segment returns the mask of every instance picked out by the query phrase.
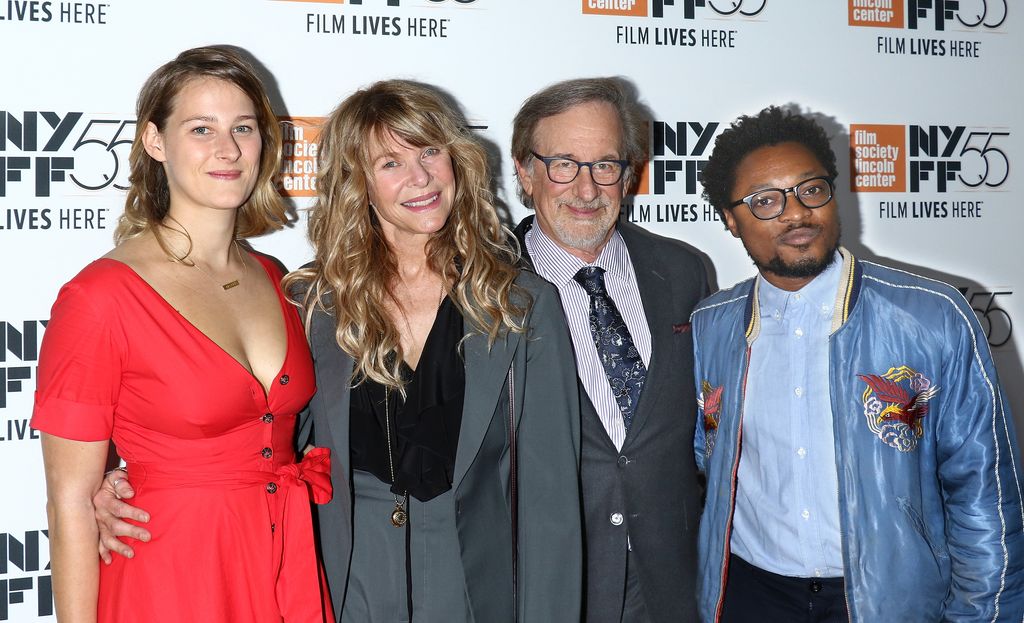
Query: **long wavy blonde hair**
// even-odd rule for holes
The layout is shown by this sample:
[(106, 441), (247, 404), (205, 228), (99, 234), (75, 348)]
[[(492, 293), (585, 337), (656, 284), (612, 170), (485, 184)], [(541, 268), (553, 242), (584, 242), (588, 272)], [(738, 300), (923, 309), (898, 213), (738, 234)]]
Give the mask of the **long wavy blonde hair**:
[(410, 81), (390, 80), (376, 83), (347, 97), (329, 116), (321, 132), (317, 194), (309, 219), (309, 238), (316, 252), (312, 264), (285, 277), (286, 291), (299, 292), (296, 302), (305, 309), (307, 331), (315, 308), (335, 316), (337, 344), (354, 359), (353, 384), (369, 379), (404, 392), (399, 367), (403, 359), (399, 332), (387, 311), (386, 300), (399, 305), (392, 288), (398, 278), (397, 264), (368, 201), (368, 185), (372, 175), (371, 149), (392, 136), (414, 147), (440, 146), (451, 156), (456, 186), (451, 213), (445, 225), (430, 237), (427, 247), (427, 264), (453, 286), (450, 296), (472, 331), (487, 335), (491, 345), (505, 331), (523, 332), (528, 297), (515, 283), (519, 253), (512, 246), (510, 232), (501, 225), (493, 205), (486, 153), (456, 112), (434, 88)]
[(237, 50), (229, 46), (206, 46), (187, 50), (156, 70), (147, 80), (139, 93), (136, 109), (137, 120), (136, 133), (129, 155), (130, 183), (124, 212), (119, 219), (114, 235), (116, 245), (152, 230), (165, 253), (175, 259), (184, 260), (169, 250), (161, 233), (161, 226), (170, 208), (170, 193), (163, 165), (147, 154), (143, 139), (148, 124), (153, 123), (162, 133), (173, 110), (177, 96), (185, 86), (197, 79), (211, 78), (225, 81), (239, 88), (252, 101), (261, 138), (261, 153), (257, 181), (249, 198), (239, 209), (236, 221), (236, 237), (243, 238), (265, 234), (282, 227), (287, 221), (286, 206), (273, 184), (273, 178), (280, 166), (282, 138), (280, 128), (264, 88), (253, 67)]

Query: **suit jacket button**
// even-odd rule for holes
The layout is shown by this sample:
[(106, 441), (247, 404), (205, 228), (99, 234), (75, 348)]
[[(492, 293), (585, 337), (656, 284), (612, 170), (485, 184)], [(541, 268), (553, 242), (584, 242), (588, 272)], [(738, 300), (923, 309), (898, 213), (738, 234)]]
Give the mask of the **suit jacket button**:
[(629, 459), (624, 455), (618, 456), (617, 463), (620, 468), (626, 467), (625, 466), (629, 463)]
[(618, 526), (623, 523), (623, 515), (617, 512), (610, 515), (610, 523), (613, 525)]

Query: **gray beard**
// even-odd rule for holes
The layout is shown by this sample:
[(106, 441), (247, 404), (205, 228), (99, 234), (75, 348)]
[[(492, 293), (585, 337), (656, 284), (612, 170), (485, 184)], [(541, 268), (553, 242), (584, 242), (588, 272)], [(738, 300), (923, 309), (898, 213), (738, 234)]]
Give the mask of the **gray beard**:
[[(589, 250), (599, 247), (608, 238), (608, 229), (603, 229), (577, 233), (571, 231), (571, 226), (567, 227), (560, 222), (556, 221), (554, 225), (559, 240), (564, 244), (574, 249)], [(598, 209), (608, 209), (611, 204), (602, 196), (594, 200)]]

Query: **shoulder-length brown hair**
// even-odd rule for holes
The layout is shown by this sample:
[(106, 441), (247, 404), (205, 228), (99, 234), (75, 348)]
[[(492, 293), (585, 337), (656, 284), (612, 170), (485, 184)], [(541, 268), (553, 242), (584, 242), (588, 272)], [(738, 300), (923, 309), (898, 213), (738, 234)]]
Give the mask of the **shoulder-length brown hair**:
[(316, 254), (311, 266), (291, 273), (285, 280), (290, 291), (305, 291), (298, 303), (305, 307), (307, 327), (315, 307), (335, 316), (337, 344), (355, 359), (353, 382), (369, 378), (402, 392), (399, 366), (403, 358), (399, 332), (386, 311), (385, 301), (397, 302), (391, 289), (398, 276), (396, 262), (382, 233), (380, 223), (369, 206), (368, 185), (372, 175), (371, 149), (392, 136), (414, 147), (440, 146), (451, 156), (456, 186), (451, 213), (445, 225), (431, 236), (427, 246), (428, 264), (454, 286), (450, 294), (471, 330), (487, 335), (491, 343), (507, 330), (523, 332), (524, 299), (513, 283), (517, 274), (518, 252), (510, 245), (511, 233), (502, 226), (494, 209), (485, 150), (446, 101), (435, 89), (415, 82), (394, 80), (379, 82), (346, 98), (329, 116), (321, 132), (317, 194), (309, 219), (309, 237)]
[(240, 207), (236, 221), (236, 236), (242, 238), (261, 235), (280, 228), (287, 220), (286, 206), (274, 186), (273, 179), (281, 163), (281, 130), (264, 88), (254, 69), (237, 51), (227, 46), (208, 46), (186, 50), (154, 72), (148, 79), (139, 93), (136, 109), (137, 120), (136, 133), (129, 156), (130, 174), (125, 209), (119, 220), (114, 236), (116, 244), (153, 230), (163, 247), (159, 227), (170, 208), (170, 195), (167, 178), (162, 164), (149, 156), (143, 143), (143, 136), (150, 121), (162, 133), (174, 108), (177, 95), (191, 81), (202, 78), (211, 78), (225, 81), (239, 88), (253, 103), (262, 144), (257, 182), (248, 200)]

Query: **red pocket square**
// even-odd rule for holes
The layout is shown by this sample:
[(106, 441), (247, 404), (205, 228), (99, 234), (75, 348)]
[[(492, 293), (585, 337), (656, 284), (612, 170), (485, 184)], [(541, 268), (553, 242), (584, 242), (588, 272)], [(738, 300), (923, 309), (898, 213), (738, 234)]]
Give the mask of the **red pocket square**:
[(691, 327), (691, 323), (688, 322), (684, 323), (673, 323), (672, 326), (673, 333), (682, 333), (690, 331)]

